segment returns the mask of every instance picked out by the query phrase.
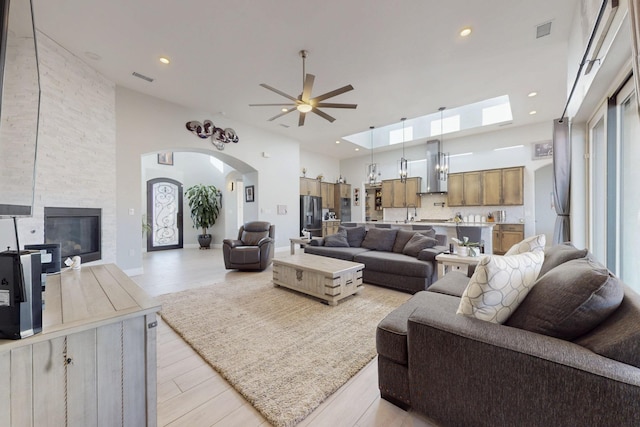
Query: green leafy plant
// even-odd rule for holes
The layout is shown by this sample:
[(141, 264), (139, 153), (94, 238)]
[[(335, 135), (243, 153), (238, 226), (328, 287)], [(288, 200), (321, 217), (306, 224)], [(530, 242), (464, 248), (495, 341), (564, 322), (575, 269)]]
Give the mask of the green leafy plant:
[(207, 234), (207, 228), (213, 227), (219, 215), (221, 207), (221, 197), (222, 193), (213, 185), (209, 185), (197, 184), (187, 189), (185, 193), (190, 209), (190, 215), (194, 224), (194, 228), (201, 228), (204, 236)]
[(146, 215), (142, 215), (142, 235), (144, 238), (144, 235), (152, 232), (152, 226), (148, 222), (146, 219)]

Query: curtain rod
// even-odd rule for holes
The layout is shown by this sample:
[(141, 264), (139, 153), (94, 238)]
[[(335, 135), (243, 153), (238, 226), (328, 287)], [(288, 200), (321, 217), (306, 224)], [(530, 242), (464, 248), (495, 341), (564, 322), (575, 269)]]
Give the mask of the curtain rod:
[(564, 118), (580, 77), (582, 70), (587, 60), (588, 55), (592, 44), (595, 38), (595, 35), (609, 0), (603, 0), (598, 15), (591, 33), (578, 70), (571, 90), (566, 103), (560, 119), (559, 118), (559, 123), (563, 122)]

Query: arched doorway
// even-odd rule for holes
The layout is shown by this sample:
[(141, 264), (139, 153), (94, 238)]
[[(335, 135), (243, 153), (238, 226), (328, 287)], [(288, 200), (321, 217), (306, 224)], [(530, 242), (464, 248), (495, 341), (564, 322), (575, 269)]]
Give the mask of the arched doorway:
[(183, 248), (183, 187), (180, 182), (169, 178), (157, 178), (147, 181), (147, 223), (150, 227), (147, 233), (147, 251), (154, 251)]

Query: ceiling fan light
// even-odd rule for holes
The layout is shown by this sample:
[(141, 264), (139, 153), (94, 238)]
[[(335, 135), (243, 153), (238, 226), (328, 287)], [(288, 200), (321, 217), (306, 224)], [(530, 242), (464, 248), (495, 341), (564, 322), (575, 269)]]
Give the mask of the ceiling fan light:
[(311, 111), (313, 108), (311, 105), (307, 104), (298, 104), (296, 108), (299, 112), (303, 113), (307, 113)]

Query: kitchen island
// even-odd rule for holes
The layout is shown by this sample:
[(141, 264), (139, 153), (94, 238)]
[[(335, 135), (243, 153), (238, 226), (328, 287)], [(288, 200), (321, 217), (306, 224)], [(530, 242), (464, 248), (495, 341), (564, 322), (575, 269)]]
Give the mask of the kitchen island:
[(409, 222), (385, 221), (372, 221), (370, 222), (358, 222), (357, 225), (364, 225), (367, 229), (378, 225), (382, 225), (386, 227), (409, 230), (412, 230), (414, 225), (419, 226), (430, 226), (439, 234), (447, 236), (447, 242), (451, 242), (451, 238), (457, 237), (457, 227), (471, 227), (480, 229), (480, 238), (484, 241), (485, 251), (486, 254), (493, 254), (493, 228), (497, 223), (480, 222), (480, 223), (471, 222), (465, 223), (456, 223), (452, 221), (440, 222), (417, 221)]

